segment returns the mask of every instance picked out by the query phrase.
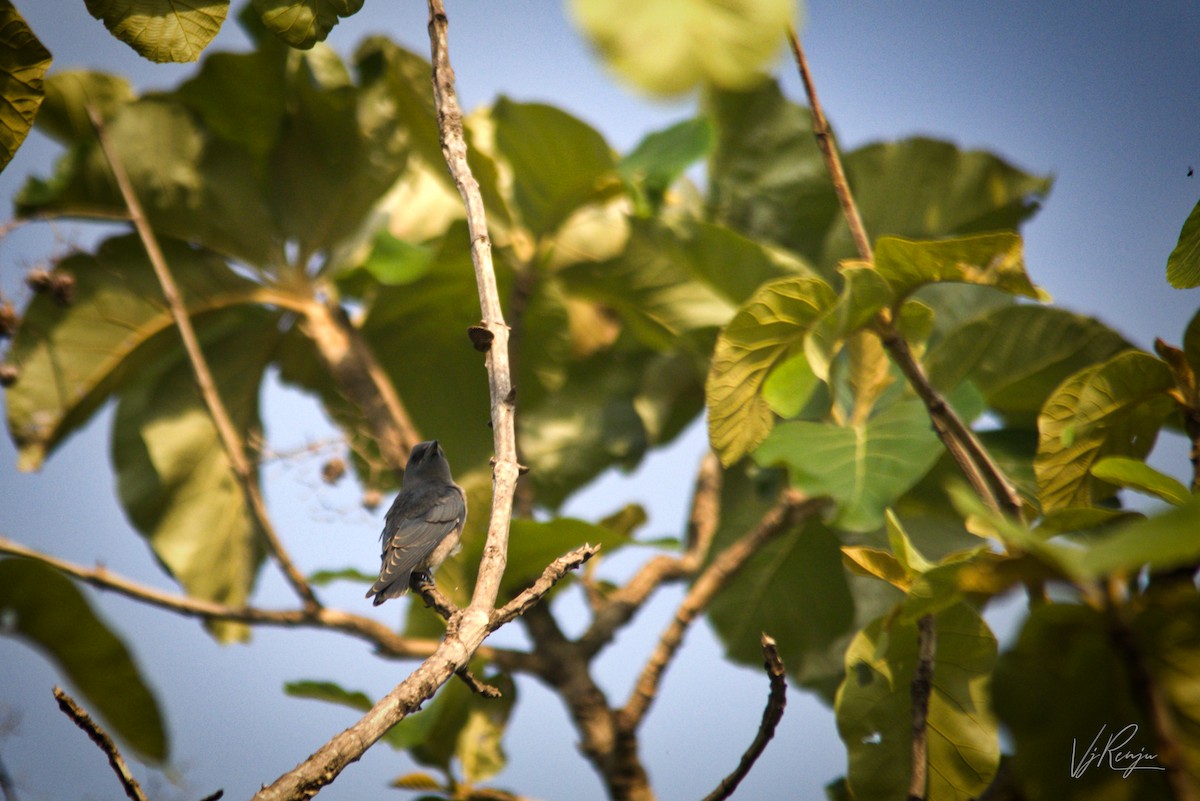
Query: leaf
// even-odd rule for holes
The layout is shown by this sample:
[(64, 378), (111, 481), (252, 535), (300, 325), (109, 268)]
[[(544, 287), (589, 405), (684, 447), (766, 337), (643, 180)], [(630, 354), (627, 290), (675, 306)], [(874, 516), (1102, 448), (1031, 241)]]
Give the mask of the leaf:
[(814, 322), (837, 301), (833, 290), (818, 278), (796, 277), (779, 279), (765, 284), (737, 313), (718, 338), (706, 386), (710, 442), (726, 466), (735, 462), (759, 445), (769, 434), (773, 425), (772, 412), (759, 392), (769, 373), (791, 349), (799, 345)]
[[(1157, 751), (1148, 719), (1131, 696), (1134, 678), (1116, 650), (1102, 613), (1084, 606), (1055, 603), (1034, 606), (1024, 624), (1015, 646), (1001, 656), (996, 666), (993, 693), (996, 712), (1010, 734), (1015, 745), (1012, 766), (1018, 786), (1035, 789), (1039, 797), (1084, 801), (1097, 798), (1170, 798), (1170, 793), (1160, 771), (1139, 771), (1128, 779), (1104, 764), (1071, 774), (1082, 763), (1093, 739), (1099, 737), (1098, 751), (1110, 737), (1129, 725), (1136, 727), (1127, 749)], [(1064, 688), (1069, 688), (1071, 703), (1063, 703)], [(1046, 715), (1046, 709), (1054, 709), (1056, 714)]]
[(542, 522), (528, 519), (514, 519), (511, 523), (508, 565), (501, 583), (501, 598), (514, 597), (536, 579), (552, 561), (584, 544), (600, 545), (606, 557), (631, 541), (628, 537), (609, 528), (572, 518), (562, 517)]
[(1104, 457), (1115, 455), (1141, 459), (1150, 451), (1160, 427), (1174, 406), (1166, 392), (1174, 386), (1173, 376), (1165, 363), (1144, 352), (1126, 351), (1102, 363), (1082, 370), (1066, 380), (1048, 399), (1038, 419), (1039, 435), (1038, 451), (1034, 464), (1042, 507), (1046, 511), (1076, 506), (1086, 506), (1113, 494), (1114, 487), (1090, 475), (1091, 466)]
[(357, 13), (363, 5), (363, 0), (253, 0), (253, 5), (267, 29), (271, 31), (290, 46), (301, 49), (311, 49), (316, 43), (324, 41), (332, 29), (343, 18)]
[(802, 353), (780, 362), (768, 375), (762, 387), (762, 397), (772, 411), (783, 418), (799, 418), (822, 383), (813, 370), (808, 358)]
[(705, 117), (697, 117), (649, 134), (643, 138), (633, 150), (622, 158), (617, 165), (617, 171), (633, 193), (640, 212), (647, 215), (657, 212), (662, 207), (667, 191), (683, 174), (686, 169), (709, 153), (714, 143), (714, 133), (711, 123)]
[(886, 550), (862, 546), (843, 546), (841, 550), (847, 558), (846, 567), (861, 575), (872, 576), (883, 580), (903, 591), (907, 591), (911, 583), (907, 570), (891, 552)]
[(349, 691), (332, 682), (324, 681), (303, 680), (299, 681), (285, 682), (283, 689), (285, 694), (292, 697), (323, 701), (342, 705), (363, 712), (370, 710), (374, 704), (366, 694), (360, 691)]
[(1176, 245), (1167, 259), (1167, 279), (1171, 286), (1180, 289), (1192, 288), (1200, 285), (1200, 203), (1198, 203), (1189, 214), (1182, 227)]
[(156, 62), (194, 62), (216, 35), (225, 19), (228, 10), (229, 0), (86, 0), (86, 7), (93, 17), (102, 21), (112, 35), (124, 42), (146, 59)]
[(807, 493), (834, 498), (838, 506), (834, 521), (837, 526), (852, 531), (870, 531), (884, 525), (884, 510), (922, 478), (942, 453), (942, 445), (931, 429), (924, 406), (915, 399), (891, 404), (863, 424), (842, 426), (826, 423), (795, 421), (780, 424), (754, 453), (755, 461), (764, 466), (787, 465), (791, 484)]
[(892, 510), (888, 509), (886, 513), (886, 526), (889, 544), (892, 552), (909, 577), (915, 578), (933, 569), (935, 564), (926, 559), (916, 547), (905, 531), (899, 519)]
[(927, 361), (930, 378), (938, 387), (948, 390), (968, 379), (985, 395), (989, 409), (999, 413), (1012, 425), (1033, 427), (1046, 399), (1069, 376), (1132, 347), (1123, 337), (1095, 319), (1055, 308), (1033, 305), (1019, 305), (1000, 308), (951, 330), (930, 352)]
[(1122, 525), (1111, 533), (1089, 539), (1087, 550), (1078, 555), (1080, 566), (1085, 575), (1093, 577), (1105, 576), (1114, 573), (1137, 573), (1145, 564), (1154, 570), (1165, 570), (1192, 565), (1200, 560), (1200, 539), (1195, 535), (1200, 528), (1200, 496), (1191, 496), (1186, 503), (1162, 514)]
[(45, 98), (36, 120), (37, 127), (51, 137), (65, 144), (92, 139), (95, 130), (85, 109), (88, 105), (92, 106), (106, 123), (121, 107), (132, 101), (135, 96), (129, 81), (122, 77), (106, 73), (81, 70), (57, 71), (45, 79)]
[(524, 225), (537, 237), (552, 235), (572, 212), (581, 206), (609, 195), (617, 187), (614, 158), (601, 134), (583, 122), (552, 106), (520, 103), (501, 97), (492, 109), (491, 118), (495, 126), (496, 151), (512, 168), (512, 197)]
[(778, 53), (782, 32), (793, 22), (794, 4), (791, 0), (731, 0), (722, 3), (701, 0), (572, 0), (570, 7), (576, 23), (613, 70), (634, 85), (653, 94), (669, 96), (689, 91), (699, 84), (712, 84), (724, 87), (744, 87), (758, 82), (767, 63)]
[[(912, 756), (912, 715), (911, 684), (917, 661), (917, 624), (879, 618), (858, 634), (845, 654), (846, 677), (839, 690), (835, 708), (839, 732), (849, 751), (848, 784), (854, 798), (905, 799), (909, 784)], [(928, 798), (934, 801), (975, 798), (991, 783), (1000, 761), (998, 726), (992, 715), (987, 685), (997, 653), (996, 639), (978, 613), (965, 604), (958, 604), (936, 615), (936, 651), (927, 721), (928, 753)]]
[(1019, 235), (1012, 233), (997, 233), (934, 241), (915, 241), (892, 236), (879, 237), (874, 252), (874, 266), (888, 282), (897, 298), (904, 298), (924, 284), (942, 282), (961, 282), (993, 287), (1017, 295), (1038, 299), (1040, 295), (1027, 276), (1024, 263), (1022, 241)]
[(168, 741), (164, 722), (156, 699), (125, 644), (93, 610), (85, 597), (69, 579), (45, 565), (27, 559), (2, 559), (0, 563), (0, 634), (9, 634), (24, 640), (52, 661), (84, 698), (87, 706), (101, 716), (116, 735), (130, 745), (143, 757), (158, 764), (168, 759)]
[[(197, 393), (192, 369), (179, 346), (149, 364), (121, 391), (113, 430), (112, 451), (120, 499), (133, 525), (145, 537), (162, 565), (190, 596), (237, 607), (247, 603), (264, 555), (260, 532), (235, 479), (208, 412)], [(199, 332), (219, 392), (244, 443), (260, 430), (258, 400), (264, 370), (272, 357), (279, 338), (279, 315), (257, 308), (228, 309)], [(220, 640), (245, 639), (249, 631), (241, 624), (215, 623), (210, 627)]]
[(7, 165), (28, 134), (43, 102), (44, 94), (43, 78), (51, 63), (51, 54), (41, 43), (10, 0), (0, 0), (0, 94), (4, 101), (0, 109), (0, 171)]
[(1118, 486), (1131, 489), (1159, 498), (1177, 506), (1182, 506), (1191, 499), (1191, 495), (1186, 487), (1176, 479), (1158, 471), (1142, 461), (1125, 457), (1111, 456), (1100, 460), (1093, 464), (1091, 472), (1094, 477)]
[[(804, 343), (804, 351), (814, 372), (822, 381), (829, 382), (831, 365), (846, 339), (872, 322), (880, 310), (888, 306), (893, 297), (887, 282), (877, 270), (863, 262), (845, 262), (840, 269), (843, 285), (837, 304), (823, 314)], [(879, 357), (886, 363), (886, 359), (880, 352)]]
[[(130, 235), (104, 241), (95, 254), (73, 254), (59, 263), (56, 272), (74, 277), (74, 298), (69, 306), (59, 306), (48, 293), (36, 295), (26, 309), (22, 323), (6, 359), (19, 367), (21, 379), (6, 392), (9, 429), (20, 453), (20, 469), (33, 471), (72, 432), (85, 423), (116, 390), (141, 378), (141, 374), (158, 356), (179, 343), (170, 314), (162, 298), (162, 291), (137, 237)], [(159, 242), (192, 315), (258, 300), (262, 288), (234, 274), (216, 256), (165, 238)]]
[(309, 583), (315, 586), (326, 586), (340, 580), (351, 581), (359, 583), (370, 584), (376, 580), (377, 575), (366, 573), (356, 568), (348, 568), (334, 570), (330, 569), (315, 571), (308, 576)]

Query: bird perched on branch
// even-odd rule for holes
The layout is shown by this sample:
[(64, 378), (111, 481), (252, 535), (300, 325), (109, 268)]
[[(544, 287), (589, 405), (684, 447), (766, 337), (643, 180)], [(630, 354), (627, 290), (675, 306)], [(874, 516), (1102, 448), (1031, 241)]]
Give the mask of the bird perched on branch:
[(412, 450), (405, 471), (403, 487), (387, 513), (381, 537), (382, 548), (380, 576), (366, 595), (376, 606), (388, 599), (401, 596), (409, 589), (412, 573), (430, 573), (449, 556), (457, 552), (466, 514), (465, 493), (453, 480), (448, 462), (437, 440), (418, 443)]

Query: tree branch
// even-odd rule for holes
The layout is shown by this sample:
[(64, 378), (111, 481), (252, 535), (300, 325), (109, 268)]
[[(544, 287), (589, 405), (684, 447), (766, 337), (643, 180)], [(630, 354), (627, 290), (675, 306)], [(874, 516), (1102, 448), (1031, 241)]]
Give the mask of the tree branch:
[(936, 624), (933, 614), (927, 614), (918, 619), (917, 663), (911, 683), (912, 724), (911, 775), (908, 796), (909, 801), (922, 801), (926, 798), (928, 786), (928, 729), (927, 724), (936, 650)]
[(525, 613), (542, 599), (567, 573), (580, 567), (600, 551), (601, 546), (586, 544), (560, 557), (546, 567), (539, 578), (507, 604), (494, 612), (490, 626), (494, 630)]
[(103, 729), (68, 695), (60, 687), (54, 686), (53, 693), (60, 709), (104, 751), (113, 770), (116, 774), (131, 801), (147, 801), (146, 796), (133, 776), (115, 744)]
[(179, 332), (199, 390), (211, 417), (224, 451), (268, 550), (306, 607), (316, 608), (320, 605), (307, 581), (296, 567), (280, 541), (270, 520), (256, 474), (231, 418), (219, 394), (211, 371), (201, 348), (184, 301), (121, 161), (108, 137), (102, 118), (93, 106), (88, 106), (87, 110), (102, 150), (163, 292), (164, 298)]
[[(928, 380), (923, 368), (912, 354), (907, 342), (897, 331), (890, 310), (884, 309), (878, 316), (876, 324), (883, 345), (925, 405), (936, 432), (977, 493), (982, 499), (996, 510), (1019, 517), (1022, 511), (1020, 498), (1013, 484), (994, 461), (972, 431)], [(873, 262), (873, 254), (867, 234), (840, 161), (836, 144), (819, 101), (803, 49), (794, 29), (789, 27), (787, 37), (799, 70), (812, 113), (814, 133), (823, 156), (837, 197), (861, 258), (868, 263)]]
[(785, 668), (774, 639), (763, 632), (761, 641), (764, 657), (764, 667), (768, 674), (770, 685), (769, 697), (756, 736), (741, 758), (735, 771), (721, 781), (717, 788), (702, 801), (723, 801), (731, 796), (741, 782), (745, 778), (772, 738), (785, 710), (787, 686)]

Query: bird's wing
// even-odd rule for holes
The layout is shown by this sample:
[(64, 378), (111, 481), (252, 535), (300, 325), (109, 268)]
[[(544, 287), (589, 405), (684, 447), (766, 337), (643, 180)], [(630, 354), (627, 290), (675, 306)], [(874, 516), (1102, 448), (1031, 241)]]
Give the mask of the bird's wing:
[(433, 551), (444, 538), (461, 525), (465, 514), (465, 503), (458, 487), (448, 487), (437, 496), (418, 498), (416, 502), (397, 506), (389, 511), (382, 537), (383, 543), (382, 564), (379, 578), (368, 593), (368, 597), (374, 596), (376, 605), (388, 598), (399, 596), (408, 589), (411, 573), (415, 570), (425, 567)]

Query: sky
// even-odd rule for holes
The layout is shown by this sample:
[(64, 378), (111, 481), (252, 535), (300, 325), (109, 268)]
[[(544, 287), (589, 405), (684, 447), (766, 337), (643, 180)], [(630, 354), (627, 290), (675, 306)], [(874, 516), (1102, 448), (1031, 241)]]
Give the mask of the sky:
[[(1194, 2), (985, 2), (956, 0), (821, 2), (807, 4), (800, 32), (822, 100), (845, 148), (922, 133), (993, 151), (1028, 171), (1056, 176), (1046, 206), (1025, 229), (1028, 272), (1062, 305), (1100, 318), (1145, 348), (1158, 336), (1176, 344), (1200, 303), (1198, 292), (1173, 290), (1165, 282), (1165, 264), (1184, 220), (1200, 196), (1200, 178), (1186, 175), (1200, 164), (1200, 8)], [(412, 664), (378, 661), (366, 647), (325, 634), (262, 629), (249, 646), (217, 647), (196, 623), (85, 588), (96, 609), (125, 637), (166, 711), (174, 758), (166, 772), (134, 767), (153, 799), (196, 799), (223, 787), (227, 798), (246, 798), (355, 720), (352, 712), (282, 695), (282, 682), (321, 677), (380, 696), (408, 674)], [(617, 82), (589, 52), (559, 3), (511, 0), (484, 3), (447, 0), (451, 51), (464, 108), (491, 102), (498, 94), (553, 103), (590, 122), (621, 153), (645, 134), (691, 115), (692, 101), (652, 102)], [(17, 474), (11, 442), (0, 440), (0, 534), (82, 564), (102, 562), (115, 572), (172, 590), (117, 505), (108, 454), (109, 409), (62, 448), (38, 475)], [(703, 797), (733, 766), (754, 733), (768, 689), (762, 673), (727, 664), (704, 624), (692, 629), (643, 732), (643, 750), (654, 785), (663, 800)], [(120, 791), (99, 751), (56, 710), (49, 688), (60, 679), (49, 662), (19, 642), (0, 637), (0, 754), (23, 800), (115, 798)], [(272, 463), (265, 473), (268, 504), (303, 570), (352, 565), (374, 570), (383, 509), (368, 514), (347, 482), (333, 489), (318, 481), (319, 461)], [(518, 709), (505, 742), (511, 764), (495, 783), (543, 799), (602, 799), (601, 786), (576, 750), (574, 732), (556, 698), (531, 681), (520, 681)], [(845, 757), (827, 708), (794, 690), (778, 735), (735, 798), (819, 799), (822, 786), (845, 771)], [(55, 57), (55, 69), (91, 67), (129, 74), (142, 89), (175, 85), (194, 68), (148, 64), (107, 34), (79, 0), (16, 0), (16, 5)], [(609, 474), (569, 505), (567, 512), (588, 518), (635, 500), (649, 507), (654, 535), (680, 532), (688, 500), (677, 476), (691, 474), (705, 446), (702, 428), (696, 428), (631, 476)], [(329, 43), (347, 54), (364, 35), (383, 32), (417, 52), (428, 54), (424, 3), (368, 0), (363, 11), (333, 30)], [(88, 230), (59, 224), (21, 227), (0, 242), (0, 290), (20, 301), (25, 270), (89, 236)], [(601, 685), (622, 698), (681, 594), (665, 591), (599, 663)], [(272, 384), (263, 397), (268, 439), (279, 451), (319, 441), (332, 432), (313, 404)], [(320, 796), (333, 799), (393, 796), (385, 782), (414, 768), (407, 757), (382, 746), (373, 749)], [(0, 196), (9, 199), (29, 173), (48, 174), (56, 148), (35, 132), (0, 177)], [(357, 584), (326, 590), (327, 602), (397, 621), (400, 605), (366, 609)], [(1180, 477), (1188, 470), (1186, 447), (1172, 438), (1155, 450), (1155, 465)], [(277, 607), (290, 601), (284, 582), (268, 568), (254, 601)], [(775, 68), (789, 98), (803, 99), (794, 70), (782, 59)], [(241, 49), (246, 43), (230, 21), (210, 49)], [(520, 645), (519, 626), (499, 631), (495, 643)], [(637, 554), (607, 566), (617, 572), (634, 564)]]

